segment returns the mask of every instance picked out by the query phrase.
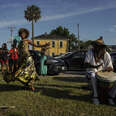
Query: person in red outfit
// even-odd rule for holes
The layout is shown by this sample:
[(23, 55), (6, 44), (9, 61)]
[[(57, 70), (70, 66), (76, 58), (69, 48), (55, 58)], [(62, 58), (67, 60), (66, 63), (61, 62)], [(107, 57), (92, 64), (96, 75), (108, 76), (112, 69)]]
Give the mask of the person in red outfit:
[(11, 72), (17, 71), (16, 70), (18, 67), (18, 49), (16, 48), (16, 44), (13, 44), (11, 49), (9, 51), (10, 57), (10, 61), (9, 61), (11, 68)]

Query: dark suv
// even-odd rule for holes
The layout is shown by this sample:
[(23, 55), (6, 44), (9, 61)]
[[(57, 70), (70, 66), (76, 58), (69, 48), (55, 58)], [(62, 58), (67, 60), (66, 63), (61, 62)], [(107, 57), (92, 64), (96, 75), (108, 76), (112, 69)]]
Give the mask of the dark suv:
[[(84, 62), (86, 54), (87, 51), (77, 51), (70, 53), (70, 54), (60, 58), (60, 59), (64, 60), (66, 68), (68, 69), (66, 70), (74, 70), (85, 71), (86, 69), (85, 64), (84, 66)], [(111, 55), (111, 56), (114, 69), (114, 72), (116, 72), (116, 52), (113, 52), (109, 54)]]
[(66, 68), (68, 69), (66, 70), (81, 70), (85, 71), (86, 69), (84, 66), (84, 62), (86, 54), (86, 51), (77, 51), (73, 52), (68, 55), (61, 57), (60, 59), (64, 60)]

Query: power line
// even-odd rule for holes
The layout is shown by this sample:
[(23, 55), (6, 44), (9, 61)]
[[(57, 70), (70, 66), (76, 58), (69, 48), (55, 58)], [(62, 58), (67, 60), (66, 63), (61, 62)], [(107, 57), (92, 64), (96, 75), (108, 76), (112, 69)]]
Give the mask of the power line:
[(16, 27), (15, 26), (11, 26), (7, 28), (11, 30), (10, 31), (11, 35), (10, 34), (11, 38), (10, 37), (11, 40), (10, 41), (12, 45), (13, 41), (13, 32)]

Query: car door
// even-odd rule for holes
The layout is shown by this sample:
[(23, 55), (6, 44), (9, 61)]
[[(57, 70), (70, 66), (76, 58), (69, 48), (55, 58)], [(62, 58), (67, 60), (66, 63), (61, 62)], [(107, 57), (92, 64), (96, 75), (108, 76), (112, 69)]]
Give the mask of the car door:
[(70, 57), (68, 61), (69, 65), (69, 69), (71, 70), (75, 70), (80, 67), (81, 57), (81, 53), (79, 52), (74, 53), (71, 57)]
[(69, 65), (69, 69), (72, 70), (83, 70), (84, 68), (84, 62), (85, 56), (85, 52), (81, 51), (77, 51), (79, 52), (76, 52), (70, 57), (68, 61)]

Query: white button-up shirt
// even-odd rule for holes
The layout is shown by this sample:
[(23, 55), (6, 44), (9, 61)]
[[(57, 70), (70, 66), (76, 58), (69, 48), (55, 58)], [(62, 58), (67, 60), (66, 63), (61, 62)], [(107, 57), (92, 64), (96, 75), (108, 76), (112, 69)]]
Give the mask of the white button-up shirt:
[(93, 50), (92, 49), (88, 50), (88, 51), (85, 58), (85, 63), (90, 63), (92, 65), (97, 66), (95, 65), (100, 65), (102, 63), (104, 64), (97, 69), (98, 68), (89, 68), (88, 67), (87, 72), (97, 72), (103, 70), (104, 70), (108, 67), (112, 67), (113, 68), (111, 57), (109, 53), (107, 51), (104, 55), (104, 59), (100, 59), (99, 62), (96, 63), (95, 60), (93, 52)]

